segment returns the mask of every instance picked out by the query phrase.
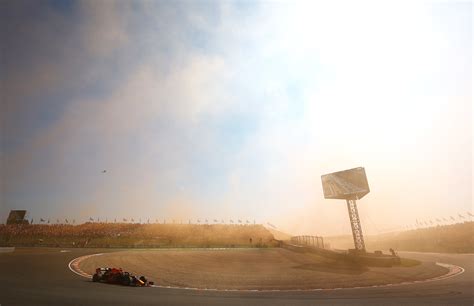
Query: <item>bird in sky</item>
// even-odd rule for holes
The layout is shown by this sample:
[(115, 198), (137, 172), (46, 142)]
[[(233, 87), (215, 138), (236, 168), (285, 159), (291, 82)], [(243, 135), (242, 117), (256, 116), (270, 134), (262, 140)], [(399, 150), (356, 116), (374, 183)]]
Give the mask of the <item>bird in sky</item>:
[(102, 173), (106, 173), (107, 171), (108, 170), (103, 170)]

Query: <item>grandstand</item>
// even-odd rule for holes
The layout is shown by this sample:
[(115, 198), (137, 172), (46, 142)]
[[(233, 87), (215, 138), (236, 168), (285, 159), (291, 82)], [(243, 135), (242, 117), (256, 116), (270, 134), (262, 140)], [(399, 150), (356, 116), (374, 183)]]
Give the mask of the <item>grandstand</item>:
[(26, 225), (0, 225), (0, 246), (41, 246), (64, 247), (105, 247), (128, 248), (191, 247), (266, 247), (278, 245), (272, 234), (262, 225), (248, 225), (244, 226), (217, 224), (210, 225), (206, 224), (199, 225), (193, 224), (151, 224), (109, 223), (88, 223), (78, 225), (64, 224), (48, 225), (44, 224)]

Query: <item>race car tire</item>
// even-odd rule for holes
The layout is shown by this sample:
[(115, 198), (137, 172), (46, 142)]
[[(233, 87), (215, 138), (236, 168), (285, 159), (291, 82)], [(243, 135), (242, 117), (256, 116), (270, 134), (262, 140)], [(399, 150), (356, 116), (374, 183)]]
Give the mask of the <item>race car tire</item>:
[(129, 286), (130, 286), (131, 281), (130, 276), (126, 275), (125, 274), (122, 278), (122, 285)]
[(94, 282), (98, 282), (99, 280), (99, 278), (97, 274), (94, 274), (92, 278), (93, 283)]
[(132, 286), (136, 287), (138, 284), (138, 278), (137, 280), (136, 276), (131, 276), (131, 279), (130, 286)]

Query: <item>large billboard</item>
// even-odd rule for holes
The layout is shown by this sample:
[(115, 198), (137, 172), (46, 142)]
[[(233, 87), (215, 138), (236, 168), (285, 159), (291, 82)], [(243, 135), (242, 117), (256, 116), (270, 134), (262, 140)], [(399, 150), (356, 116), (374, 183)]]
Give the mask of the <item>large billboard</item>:
[(26, 214), (26, 210), (11, 210), (7, 219), (7, 224), (28, 224), (28, 221), (24, 219)]
[(365, 170), (362, 166), (357, 168), (326, 174), (321, 176), (324, 195), (325, 199), (360, 199), (370, 192)]

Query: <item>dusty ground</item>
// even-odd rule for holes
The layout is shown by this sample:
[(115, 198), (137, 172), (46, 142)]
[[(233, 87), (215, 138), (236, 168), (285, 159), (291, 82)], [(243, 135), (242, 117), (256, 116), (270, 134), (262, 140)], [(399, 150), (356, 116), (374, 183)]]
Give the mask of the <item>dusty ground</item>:
[(92, 274), (96, 267), (119, 267), (138, 275), (145, 275), (159, 285), (205, 288), (228, 289), (292, 289), (331, 288), (361, 286), (367, 286), (377, 284), (397, 283), (410, 280), (421, 280), (444, 274), (448, 270), (428, 261), (412, 267), (370, 268), (344, 263), (337, 263), (309, 253), (302, 254), (278, 248), (268, 249), (184, 250), (139, 250), (108, 253), (90, 258), (83, 261), (80, 266), (82, 270)]

